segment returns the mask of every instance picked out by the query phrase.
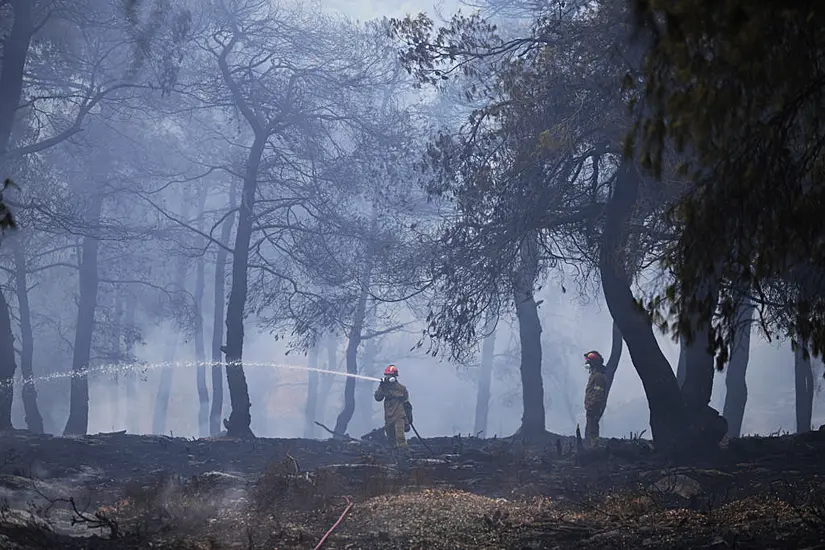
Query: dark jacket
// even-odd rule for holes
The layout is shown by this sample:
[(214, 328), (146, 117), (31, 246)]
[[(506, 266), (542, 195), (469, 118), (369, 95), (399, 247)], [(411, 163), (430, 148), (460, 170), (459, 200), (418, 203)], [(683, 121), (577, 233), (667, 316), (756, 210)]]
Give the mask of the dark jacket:
[(602, 415), (606, 406), (607, 398), (607, 379), (604, 371), (600, 369), (592, 369), (585, 391), (585, 399), (584, 403), (586, 412), (590, 414)]

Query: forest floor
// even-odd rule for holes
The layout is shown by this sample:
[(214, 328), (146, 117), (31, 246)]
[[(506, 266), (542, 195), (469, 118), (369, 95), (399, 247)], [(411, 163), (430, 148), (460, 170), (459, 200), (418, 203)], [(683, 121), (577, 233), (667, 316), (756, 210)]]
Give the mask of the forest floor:
[(573, 438), (551, 435), (534, 446), (507, 439), (441, 438), (425, 440), (431, 451), (412, 439), (408, 464), (400, 468), (387, 448), (375, 442), (258, 439), (250, 442), (218, 438), (191, 440), (176, 438), (117, 434), (62, 438), (17, 431), (0, 434), (0, 547), (9, 549), (100, 548), (217, 548), (314, 549), (346, 510), (346, 514), (320, 548), (513, 549), (566, 548), (598, 549), (619, 548), (825, 548), (825, 431), (794, 436), (737, 439), (702, 457), (659, 457), (644, 440), (604, 440), (600, 449), (579, 449)]

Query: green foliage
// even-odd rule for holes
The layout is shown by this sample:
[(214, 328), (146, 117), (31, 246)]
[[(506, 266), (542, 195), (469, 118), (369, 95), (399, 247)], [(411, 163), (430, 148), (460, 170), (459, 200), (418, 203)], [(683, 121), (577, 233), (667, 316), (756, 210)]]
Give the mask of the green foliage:
[(755, 298), (766, 331), (806, 342), (818, 356), (825, 350), (825, 302), (821, 291), (825, 251), (825, 198), (823, 146), (825, 142), (825, 70), (820, 62), (825, 48), (825, 4), (809, 1), (789, 4), (767, 1), (729, 1), (693, 0), (676, 2), (633, 0), (639, 30), (651, 41), (644, 69), (646, 111), (638, 122), (637, 156), (657, 177), (662, 174), (667, 147), (674, 146), (695, 186), (671, 215), (680, 236), (668, 251), (664, 265), (673, 272), (676, 280), (656, 307), (669, 307), (667, 314), (677, 316), (682, 327), (703, 308), (694, 297), (708, 278), (722, 278), (721, 303), (714, 338), (718, 348), (728, 348), (735, 325), (736, 306), (747, 294)]

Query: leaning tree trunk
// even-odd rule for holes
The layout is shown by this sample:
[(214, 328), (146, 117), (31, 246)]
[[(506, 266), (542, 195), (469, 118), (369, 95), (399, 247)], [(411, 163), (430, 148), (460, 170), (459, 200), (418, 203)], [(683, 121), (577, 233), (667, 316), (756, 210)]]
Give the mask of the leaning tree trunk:
[[(209, 433), (209, 395), (207, 386), (203, 310), (203, 300), (205, 288), (205, 262), (203, 254), (196, 259), (196, 278), (194, 292), (194, 341), (196, 365), (196, 385), (198, 397), (198, 431), (199, 437), (206, 437)], [(205, 205), (207, 194), (206, 189), (201, 189), (199, 200), (199, 215), (198, 230), (203, 233), (203, 224)]]
[(814, 385), (811, 356), (805, 353), (802, 343), (798, 343), (794, 352), (796, 412), (796, 433), (802, 433), (811, 431), (814, 391)]
[[(177, 353), (177, 340), (176, 335), (167, 335), (166, 343), (165, 360), (167, 364), (160, 369), (159, 381), (154, 410), (152, 433), (162, 435), (166, 433), (169, 403), (171, 398), (174, 374), (174, 364)], [(187, 264), (186, 259), (182, 253), (177, 257), (177, 264), (174, 282), (174, 293), (178, 296), (172, 299), (173, 307), (175, 303), (183, 304), (187, 301), (186, 286), (186, 270)], [(182, 194), (182, 201), (181, 218), (185, 220), (189, 218), (189, 206), (190, 194), (185, 190)]]
[[(225, 291), (226, 264), (228, 252), (225, 248), (219, 247), (216, 254), (214, 280), (214, 300), (213, 327), (211, 347), (212, 365), (211, 372), (212, 398), (209, 416), (209, 433), (214, 436), (221, 432), (221, 421), (223, 402), (223, 373), (222, 358), (224, 311), (226, 299)], [(236, 187), (233, 182), (230, 186), (229, 213), (222, 224), (220, 244), (226, 246), (230, 238), (235, 215), (234, 211), (236, 207)]]
[[(359, 295), (348, 336), (348, 341), (346, 353), (346, 371), (350, 374), (358, 374), (357, 357), (358, 348), (361, 342), (366, 314), (370, 283), (372, 275), (373, 263), (372, 253), (369, 251), (361, 278)], [(338, 434), (345, 434), (355, 410), (355, 377), (350, 376), (346, 378), (344, 394), (344, 406), (336, 420), (334, 432)]]
[(545, 414), (542, 372), (541, 325), (538, 313), (538, 305), (534, 298), (534, 287), (538, 274), (538, 254), (536, 238), (531, 236), (521, 250), (521, 263), (513, 283), (514, 297), (519, 328), (521, 357), (520, 364), (523, 404), (523, 415), (519, 434), (524, 438), (541, 437), (545, 432)]
[(473, 434), (479, 436), (487, 431), (489, 411), (489, 405), (491, 393), (491, 384), (494, 361), (495, 345), (496, 334), (495, 333), (496, 317), (494, 313), (488, 312), (484, 327), (486, 334), (482, 346), (482, 351), (480, 361), (480, 367), (478, 372), (476, 406), (475, 411)]
[(24, 249), (20, 239), (12, 239), (12, 246), (15, 263), (15, 287), (19, 310), (21, 343), (20, 350), (21, 373), (23, 378), (22, 397), (25, 414), (25, 419), (28, 430), (40, 434), (44, 433), (43, 420), (37, 404), (37, 394), (33, 370), (33, 333), (28, 292), (27, 265)]
[(680, 351), (678, 359), (676, 376), (679, 387), (683, 388), (687, 373), (687, 363), (689, 346), (688, 346), (686, 337), (682, 335), (679, 336)]
[[(89, 367), (94, 329), (99, 279), (98, 269), (99, 237), (93, 233), (83, 237), (79, 270), (79, 296), (72, 365), (72, 374), (70, 386), (70, 411), (63, 435), (85, 435), (88, 429), (89, 395), (87, 371)], [(102, 210), (103, 194), (99, 188), (91, 198), (88, 218), (90, 227), (96, 227), (100, 222)]]
[(232, 281), (226, 314), (226, 345), (225, 349), (227, 381), (230, 395), (231, 411), (229, 419), (224, 422), (229, 437), (254, 437), (251, 427), (250, 399), (242, 362), (244, 331), (243, 321), (248, 291), (248, 275), (249, 247), (253, 228), (255, 196), (257, 188), (257, 176), (266, 140), (264, 134), (257, 134), (253, 143), (247, 161), (240, 204), (232, 267)]
[(614, 381), (618, 366), (620, 361), (624, 343), (621, 332), (617, 323), (614, 321), (612, 325), (612, 338), (611, 349), (609, 357), (605, 367), (607, 382), (607, 391), (608, 397)]
[(0, 430), (7, 430), (12, 429), (11, 415), (13, 399), (13, 385), (16, 368), (16, 360), (14, 346), (14, 338), (12, 330), (10, 311), (2, 289), (0, 289)]
[(656, 341), (650, 317), (636, 306), (630, 286), (631, 282), (624, 264), (625, 259), (623, 249), (628, 235), (627, 226), (637, 201), (640, 178), (633, 163), (625, 160), (619, 168), (613, 193), (608, 207), (599, 259), (603, 290), (608, 308), (624, 339), (634, 366), (641, 378), (649, 406), (652, 435), (656, 444), (664, 446), (685, 441), (687, 429), (687, 420), (680, 390), (671, 367)]
[[(374, 429), (373, 420), (374, 409), (373, 404), (374, 383), (368, 380), (356, 380), (356, 417), (357, 421), (354, 429), (355, 433), (366, 434), (370, 432)], [(365, 341), (363, 356), (360, 363), (360, 367), (361, 374), (368, 376), (374, 376), (378, 349), (378, 345), (375, 338), (370, 338)]]
[[(303, 438), (312, 440), (315, 436), (315, 422), (317, 417), (318, 403), (318, 392), (319, 372), (312, 370), (308, 370), (308, 388), (306, 404), (304, 429)], [(308, 369), (317, 369), (319, 349), (318, 342), (314, 342), (308, 354), (307, 365)]]
[(0, 162), (8, 149), (11, 136), (14, 126), (23, 88), (24, 70), (29, 49), (34, 29), (34, 23), (32, 17), (32, 2), (28, 0), (15, 0), (11, 2), (14, 12), (11, 30), (3, 42), (3, 61), (0, 65)]
[(745, 408), (748, 394), (746, 380), (746, 375), (749, 358), (752, 319), (755, 307), (751, 300), (746, 299), (739, 307), (731, 348), (730, 358), (726, 374), (726, 392), (723, 410), (723, 415), (728, 423), (728, 438), (740, 437)]

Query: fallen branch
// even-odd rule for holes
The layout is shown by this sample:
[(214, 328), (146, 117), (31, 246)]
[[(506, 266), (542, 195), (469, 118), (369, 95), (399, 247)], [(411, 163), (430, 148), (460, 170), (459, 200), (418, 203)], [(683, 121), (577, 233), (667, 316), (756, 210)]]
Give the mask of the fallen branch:
[(329, 428), (323, 424), (317, 421), (314, 421), (314, 425), (315, 424), (322, 428), (335, 437), (339, 437), (347, 440), (354, 441), (359, 441), (346, 434), (341, 434)]
[(352, 507), (353, 503), (348, 497), (344, 496), (344, 500), (348, 503), (346, 507), (339, 518), (332, 527), (328, 530), (315, 547), (314, 550), (319, 550), (324, 542), (333, 531), (341, 522), (344, 518), (347, 513), (350, 509)]

